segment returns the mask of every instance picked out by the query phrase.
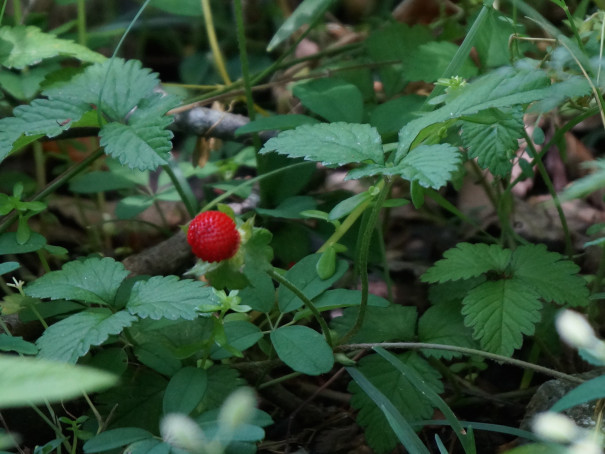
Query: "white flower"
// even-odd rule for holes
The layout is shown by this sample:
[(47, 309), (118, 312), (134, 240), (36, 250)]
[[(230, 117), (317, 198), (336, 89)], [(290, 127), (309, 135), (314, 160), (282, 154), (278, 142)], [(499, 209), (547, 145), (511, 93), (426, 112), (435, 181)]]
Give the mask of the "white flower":
[(160, 427), (160, 432), (164, 441), (169, 444), (187, 450), (195, 452), (199, 451), (204, 442), (204, 435), (200, 427), (190, 418), (184, 414), (170, 413), (161, 420)]
[(576, 440), (581, 434), (581, 429), (577, 427), (571, 419), (561, 414), (553, 412), (547, 412), (536, 415), (532, 423), (532, 428), (535, 434), (541, 438), (550, 441), (561, 443), (567, 443)]
[(555, 323), (557, 331), (563, 340), (572, 347), (590, 349), (595, 348), (599, 341), (595, 335), (593, 328), (583, 316), (576, 312), (568, 310), (563, 310), (557, 317)]

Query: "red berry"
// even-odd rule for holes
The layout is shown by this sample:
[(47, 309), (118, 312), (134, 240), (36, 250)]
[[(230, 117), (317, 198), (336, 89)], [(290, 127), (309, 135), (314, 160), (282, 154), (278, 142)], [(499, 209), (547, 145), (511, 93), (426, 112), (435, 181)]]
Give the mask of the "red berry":
[(196, 256), (207, 262), (217, 262), (228, 259), (234, 256), (238, 249), (240, 244), (240, 236), (233, 219), (226, 214), (218, 211), (205, 211), (196, 216), (191, 222), (188, 229), (187, 240)]

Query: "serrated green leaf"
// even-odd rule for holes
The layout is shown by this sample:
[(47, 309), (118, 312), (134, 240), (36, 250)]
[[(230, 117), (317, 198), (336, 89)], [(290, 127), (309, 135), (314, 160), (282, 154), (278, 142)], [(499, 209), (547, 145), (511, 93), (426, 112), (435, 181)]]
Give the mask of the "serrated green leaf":
[(523, 110), (517, 106), (510, 109), (490, 109), (469, 117), (462, 121), (462, 138), (465, 145), (468, 149), (468, 157), (477, 159), (479, 166), (488, 169), (495, 175), (504, 177), (509, 174), (512, 168), (512, 160), (519, 145), (518, 141), (523, 135), (524, 124), (523, 119)]
[(96, 435), (85, 443), (83, 447), (85, 453), (96, 453), (109, 451), (134, 442), (153, 438), (153, 434), (143, 429), (136, 427), (123, 427), (120, 428), (109, 430)]
[(327, 165), (340, 165), (363, 162), (368, 160), (378, 164), (383, 164), (384, 156), (380, 136), (376, 129), (366, 124), (354, 124), (338, 122), (328, 124), (306, 125), (300, 126), (293, 130), (284, 131), (275, 137), (266, 142), (260, 153), (264, 154), (273, 151), (295, 158), (303, 158), (320, 162)]
[(426, 114), (410, 122), (399, 131), (399, 143), (395, 162), (398, 163), (407, 153), (419, 133), (428, 126), (466, 115), (474, 114), (488, 109), (508, 107), (527, 104), (547, 97), (559, 88), (557, 83), (550, 85), (550, 79), (545, 72), (538, 70), (518, 70), (508, 67), (494, 71), (446, 95), (444, 106), (432, 112)]
[(0, 335), (0, 351), (12, 351), (26, 355), (35, 355), (38, 351), (36, 345), (26, 341), (20, 336), (12, 336), (4, 333)]
[(91, 347), (103, 344), (110, 336), (121, 333), (124, 328), (130, 326), (137, 318), (124, 311), (113, 313), (108, 309), (102, 308), (92, 308), (72, 315), (50, 326), (37, 341), (37, 345), (40, 350), (39, 357), (65, 362), (74, 363), (82, 356), (86, 355)]
[(270, 335), (272, 343), (278, 356), (286, 364), (294, 370), (309, 375), (318, 375), (330, 371), (334, 363), (333, 352), (323, 336), (316, 331), (305, 326), (291, 325), (293, 326), (284, 326), (272, 331)]
[(104, 371), (34, 358), (28, 358), (5, 355), (0, 355), (0, 381), (2, 385), (0, 389), (0, 408), (24, 406), (52, 401), (65, 400), (81, 396), (83, 392), (94, 392), (113, 385), (117, 381), (117, 377)]
[(25, 289), (26, 295), (39, 298), (67, 299), (112, 306), (118, 288), (129, 273), (120, 262), (116, 262), (113, 258), (90, 258), (83, 261), (74, 261), (66, 263), (61, 270), (51, 272), (44, 275), (28, 285)]
[(163, 401), (163, 412), (165, 415), (171, 413), (181, 413), (187, 415), (196, 408), (206, 391), (207, 383), (208, 379), (206, 370), (192, 367), (185, 367), (177, 372), (171, 379), (166, 388)]
[[(142, 68), (141, 62), (137, 60), (125, 60), (120, 58), (108, 59), (101, 64), (89, 66), (84, 72), (73, 77), (68, 83), (49, 88), (42, 93), (49, 98), (60, 99), (73, 102), (77, 101), (94, 105), (112, 120), (121, 121), (145, 98), (158, 96), (153, 91), (159, 83), (158, 75), (147, 68)], [(97, 105), (101, 95), (101, 106)]]
[[(72, 122), (79, 120), (90, 108), (86, 103), (79, 101), (67, 101), (59, 99), (36, 99), (29, 105), (22, 105), (15, 108), (12, 114), (16, 117), (13, 120), (5, 119), (0, 120), (3, 123), (8, 123), (7, 126), (18, 127), (22, 133), (29, 136), (39, 134), (43, 134), (49, 137), (53, 137), (57, 136), (70, 127)], [(21, 123), (17, 124), (18, 119)]]
[(462, 157), (457, 148), (449, 144), (441, 144), (437, 145), (421, 145), (411, 150), (396, 166), (385, 166), (370, 164), (352, 170), (346, 175), (345, 180), (377, 175), (398, 175), (407, 180), (418, 184), (423, 187), (428, 187), (437, 189), (446, 184), (458, 169), (462, 161)]
[(515, 278), (492, 281), (488, 281), (471, 290), (463, 301), (462, 313), (465, 318), (465, 324), (473, 329), (473, 337), (479, 341), (483, 349), (490, 352), (506, 356), (511, 356), (514, 350), (521, 347), (523, 340), (523, 334), (529, 335), (533, 334), (535, 325), (540, 319), (540, 310), (542, 306), (539, 295), (524, 282)]
[(444, 258), (437, 262), (422, 275), (421, 280), (424, 282), (443, 282), (456, 280), (473, 278), (492, 270), (503, 272), (509, 263), (511, 258), (511, 251), (507, 249), (503, 249), (497, 245), (460, 243), (454, 248), (450, 249), (444, 253)]
[[(390, 401), (402, 415), (405, 415), (408, 421), (415, 421), (423, 419), (430, 419), (433, 413), (433, 407), (420, 391), (411, 384), (409, 380), (378, 355), (370, 355), (360, 360), (358, 368), (375, 387), (383, 394), (388, 397)], [(357, 421), (365, 430), (366, 439), (374, 451), (378, 453), (390, 452), (397, 445), (397, 439), (391, 430), (385, 430), (388, 425), (386, 418), (381, 410), (361, 389), (357, 384), (352, 382), (348, 387), (352, 394), (351, 405), (359, 410)], [(436, 393), (443, 393), (443, 388), (439, 373), (417, 354), (411, 352), (396, 356), (399, 360), (415, 370)]]
[(9, 53), (3, 54), (0, 63), (7, 68), (11, 68), (22, 69), (28, 66), (36, 64), (45, 59), (59, 56), (75, 58), (81, 61), (89, 63), (99, 63), (105, 61), (106, 57), (70, 40), (61, 39), (52, 34), (42, 32), (38, 27), (32, 26), (23, 26), (19, 25), (14, 27), (6, 26), (0, 27), (0, 40), (11, 44), (12, 46)]
[(341, 79), (329, 78), (321, 78), (297, 84), (293, 89), (293, 95), (300, 99), (301, 103), (309, 110), (319, 115), (330, 122), (335, 122), (360, 123), (363, 117), (363, 97), (361, 92), (356, 86)]
[(153, 170), (159, 166), (167, 164), (170, 150), (172, 149), (171, 139), (173, 135), (171, 131), (165, 130), (166, 123), (162, 120), (155, 123), (128, 125), (114, 122), (104, 125), (99, 133), (100, 143), (105, 149), (108, 154), (117, 159), (123, 164), (132, 169), (147, 170)]
[[(313, 299), (327, 289), (343, 275), (348, 268), (347, 262), (343, 260), (338, 260), (335, 273), (328, 279), (321, 279), (318, 275), (316, 271), (317, 264), (321, 257), (321, 254), (312, 254), (302, 259), (289, 269), (285, 276), (290, 281), (309, 298)], [(278, 292), (278, 302), (281, 313), (286, 313), (297, 309), (304, 304), (296, 295), (283, 285), (280, 285)]]
[[(417, 316), (417, 311), (415, 307), (396, 305), (392, 305), (387, 307), (368, 306), (361, 329), (351, 338), (351, 342), (367, 342), (410, 341), (414, 339)], [(334, 318), (329, 326), (341, 337), (352, 328), (356, 320), (359, 311), (358, 307), (352, 307), (344, 310), (342, 316)]]
[(586, 306), (589, 302), (589, 291), (585, 280), (577, 274), (581, 269), (574, 263), (566, 259), (560, 254), (548, 251), (544, 244), (532, 244), (518, 247), (513, 253), (511, 265), (515, 279), (523, 282), (529, 287), (533, 288), (542, 299), (560, 304), (565, 304), (573, 306)]
[(313, 23), (318, 17), (324, 13), (331, 4), (333, 0), (304, 0), (279, 28), (276, 32), (267, 46), (267, 52), (271, 52), (278, 46), (292, 35), (299, 28), (304, 25)]
[(216, 306), (217, 310), (219, 306), (217, 298), (212, 289), (201, 282), (187, 279), (179, 280), (178, 276), (155, 276), (146, 281), (139, 281), (134, 284), (126, 308), (130, 313), (143, 318), (151, 318), (156, 320), (162, 318), (173, 320), (180, 318), (192, 320), (200, 315), (199, 306)]
[[(467, 348), (476, 348), (477, 346), (472, 339), (472, 334), (470, 329), (464, 325), (464, 320), (461, 314), (461, 304), (449, 302), (430, 307), (420, 318), (418, 325), (418, 336), (419, 342), (441, 344), (457, 346)], [(422, 351), (425, 356), (432, 356), (450, 360), (454, 357), (461, 357), (460, 353), (444, 350), (426, 349)]]

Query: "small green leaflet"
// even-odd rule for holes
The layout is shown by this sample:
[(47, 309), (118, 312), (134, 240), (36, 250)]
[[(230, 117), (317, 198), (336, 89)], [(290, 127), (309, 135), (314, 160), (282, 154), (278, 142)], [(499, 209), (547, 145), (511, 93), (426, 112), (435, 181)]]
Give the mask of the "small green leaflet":
[(98, 434), (86, 442), (83, 447), (84, 453), (94, 453), (105, 452), (139, 441), (153, 438), (153, 434), (143, 429), (135, 427), (121, 427), (115, 429), (109, 430)]
[(365, 124), (357, 124), (337, 122), (328, 124), (323, 123), (314, 125), (302, 125), (293, 130), (287, 130), (266, 142), (260, 153), (264, 154), (272, 151), (294, 158), (302, 158), (320, 162), (326, 165), (342, 165), (350, 163), (358, 163), (369, 161), (379, 164), (384, 164), (384, 156), (380, 136), (375, 128)]
[[(358, 342), (368, 342), (375, 343), (393, 341), (410, 341), (414, 340), (417, 317), (417, 309), (413, 307), (397, 305), (392, 305), (387, 307), (382, 307), (368, 306), (366, 314), (361, 328), (349, 341), (353, 343)], [(344, 309), (343, 315), (335, 318), (331, 322), (330, 327), (341, 337), (345, 335), (353, 326), (357, 318), (359, 310), (356, 306)]]
[(294, 370), (309, 375), (319, 375), (330, 371), (334, 363), (333, 352), (323, 336), (316, 331), (305, 326), (293, 325), (291, 326), (284, 326), (272, 331), (270, 335), (271, 341), (279, 358), (290, 367)]
[(116, 292), (122, 282), (129, 274), (122, 264), (111, 258), (90, 258), (83, 261), (74, 261), (66, 263), (61, 270), (49, 272), (31, 283), (26, 287), (25, 291), (28, 296), (40, 298), (63, 299), (82, 301), (88, 303), (95, 303), (109, 306), (113, 305)]
[(38, 357), (72, 363), (76, 362), (78, 358), (87, 354), (91, 346), (97, 346), (103, 344), (110, 336), (121, 333), (124, 328), (129, 326), (136, 321), (136, 317), (124, 311), (113, 313), (108, 309), (102, 308), (92, 308), (72, 315), (50, 326), (36, 342), (40, 351)]
[(523, 136), (523, 111), (520, 106), (507, 109), (488, 109), (472, 116), (465, 117), (462, 122), (462, 139), (468, 150), (468, 158), (476, 158), (480, 167), (489, 169), (492, 174), (503, 177), (509, 174), (512, 168), (512, 159), (519, 146), (518, 140)]
[(87, 63), (100, 63), (106, 60), (106, 57), (72, 41), (58, 38), (54, 35), (42, 32), (37, 26), (19, 26), (12, 27), (8, 26), (0, 27), (0, 40), (12, 44), (9, 54), (0, 54), (0, 64), (8, 68), (22, 69), (28, 66), (38, 64), (42, 60), (58, 56), (71, 57)]
[(187, 415), (195, 409), (205, 394), (208, 382), (207, 371), (199, 368), (190, 367), (186, 367), (181, 369), (172, 377), (167, 385), (163, 400), (163, 412), (165, 415), (171, 413), (181, 413)]
[[(192, 320), (202, 312), (211, 312), (219, 308), (218, 301), (212, 289), (201, 282), (188, 279), (181, 280), (176, 276), (155, 276), (146, 281), (137, 281), (133, 287), (126, 308), (129, 312), (142, 318), (151, 318), (157, 320), (161, 318), (167, 318), (173, 320), (180, 318)], [(202, 311), (201, 306), (205, 306)]]
[[(358, 368), (373, 385), (383, 394), (388, 397), (390, 401), (409, 422), (431, 418), (433, 413), (433, 407), (427, 398), (411, 384), (409, 380), (385, 360), (378, 355), (374, 354), (363, 358), (359, 363)], [(396, 446), (398, 439), (391, 430), (384, 414), (359, 386), (354, 382), (350, 382), (349, 389), (353, 394), (351, 405), (359, 410), (357, 421), (365, 430), (366, 439), (374, 451), (379, 454), (390, 452)], [(443, 388), (439, 373), (417, 354), (411, 352), (395, 356), (419, 374), (436, 393), (443, 393)]]
[(395, 166), (366, 165), (350, 171), (344, 179), (355, 179), (378, 174), (387, 175), (398, 175), (409, 181), (417, 181), (420, 186), (438, 189), (446, 184), (451, 179), (453, 174), (459, 167), (463, 157), (454, 146), (447, 144), (439, 144), (437, 145), (420, 145), (412, 150)]

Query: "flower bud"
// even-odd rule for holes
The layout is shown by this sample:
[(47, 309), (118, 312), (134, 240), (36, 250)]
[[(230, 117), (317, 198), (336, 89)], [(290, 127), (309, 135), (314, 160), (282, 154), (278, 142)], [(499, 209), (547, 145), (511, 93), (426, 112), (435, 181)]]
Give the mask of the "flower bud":
[(219, 420), (224, 429), (232, 430), (241, 424), (248, 422), (254, 410), (256, 401), (254, 393), (250, 388), (239, 388), (227, 397), (220, 410), (219, 416)]
[(199, 451), (204, 442), (204, 435), (200, 427), (190, 418), (184, 414), (172, 413), (165, 416), (160, 423), (160, 432), (164, 441), (169, 444), (179, 448), (194, 452)]

